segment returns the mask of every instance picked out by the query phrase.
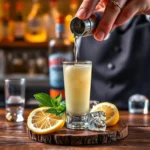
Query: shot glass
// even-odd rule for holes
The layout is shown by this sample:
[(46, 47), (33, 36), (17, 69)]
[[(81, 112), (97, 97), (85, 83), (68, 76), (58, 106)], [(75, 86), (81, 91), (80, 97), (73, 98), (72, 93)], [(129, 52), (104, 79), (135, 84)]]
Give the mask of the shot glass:
[(21, 78), (22, 79), (6, 79), (5, 82), (5, 107), (6, 111), (5, 116), (8, 121), (19, 122), (24, 121), (24, 114), (25, 98), (25, 79)]
[(92, 62), (90, 61), (81, 61), (79, 62), (63, 62), (64, 82), (65, 87), (66, 105), (66, 124), (67, 128), (76, 129), (84, 129), (88, 127), (88, 115), (90, 107), (90, 94), (91, 82), (91, 78)]

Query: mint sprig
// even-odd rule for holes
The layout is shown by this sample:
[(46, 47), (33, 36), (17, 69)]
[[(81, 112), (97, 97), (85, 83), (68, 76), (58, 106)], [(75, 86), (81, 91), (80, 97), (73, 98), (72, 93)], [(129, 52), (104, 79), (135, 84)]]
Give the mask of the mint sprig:
[(57, 116), (62, 116), (66, 111), (66, 105), (65, 101), (62, 101), (62, 96), (60, 93), (57, 97), (56, 95), (56, 98), (52, 98), (52, 97), (45, 93), (36, 93), (38, 94), (34, 94), (35, 99), (40, 102), (40, 106), (42, 107), (47, 106), (45, 107), (49, 107), (46, 111), (47, 113), (51, 113), (56, 115)]

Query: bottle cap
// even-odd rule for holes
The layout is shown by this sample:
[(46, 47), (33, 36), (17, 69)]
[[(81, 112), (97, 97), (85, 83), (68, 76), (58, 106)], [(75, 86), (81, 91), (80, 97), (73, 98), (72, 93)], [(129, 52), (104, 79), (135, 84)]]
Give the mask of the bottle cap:
[(57, 6), (57, 0), (50, 0), (50, 2), (49, 3), (51, 7), (56, 6)]
[(23, 4), (20, 0), (18, 3), (17, 1), (16, 7), (16, 11), (22, 11), (23, 9)]
[(65, 17), (64, 16), (60, 14), (60, 16), (59, 14), (56, 18), (56, 23), (59, 24), (64, 24), (65, 20)]
[(10, 3), (8, 2), (4, 2), (4, 3), (3, 7), (4, 11), (8, 11), (10, 8)]
[(63, 99), (65, 99), (65, 94), (64, 90), (59, 90), (61, 89), (57, 90), (59, 89), (51, 89), (50, 88), (49, 93), (51, 97), (56, 97), (60, 94), (61, 94)]

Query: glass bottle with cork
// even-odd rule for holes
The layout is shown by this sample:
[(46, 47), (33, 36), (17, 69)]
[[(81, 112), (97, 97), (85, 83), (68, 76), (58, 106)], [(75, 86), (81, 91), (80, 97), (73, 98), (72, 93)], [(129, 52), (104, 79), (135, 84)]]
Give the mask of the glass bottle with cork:
[(64, 87), (63, 70), (63, 65), (62, 67), (63, 61), (69, 61), (73, 60), (73, 55), (72, 46), (71, 42), (67, 39), (65, 38), (64, 23), (64, 17), (63, 15), (59, 15), (56, 19), (56, 24), (55, 28), (56, 34), (56, 38), (51, 40), (49, 43), (49, 74), (50, 90), (50, 94), (52, 97), (56, 97), (58, 94), (62, 94), (63, 98), (65, 98), (64, 91)]

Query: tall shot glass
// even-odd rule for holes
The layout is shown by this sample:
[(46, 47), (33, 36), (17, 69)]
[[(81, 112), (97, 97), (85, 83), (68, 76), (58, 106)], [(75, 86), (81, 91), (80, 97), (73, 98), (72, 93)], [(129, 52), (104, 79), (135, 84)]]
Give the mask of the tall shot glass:
[(84, 129), (88, 127), (88, 115), (90, 107), (90, 96), (91, 82), (91, 78), (92, 62), (90, 61), (80, 61), (78, 62), (63, 62), (64, 82), (65, 87), (66, 105), (66, 124), (67, 128), (76, 129)]
[(19, 122), (20, 122), (24, 120), (24, 113), (25, 97), (25, 79), (21, 78), (22, 79), (6, 79), (5, 82), (5, 105), (6, 111), (5, 116), (6, 114), (6, 118), (8, 121)]

